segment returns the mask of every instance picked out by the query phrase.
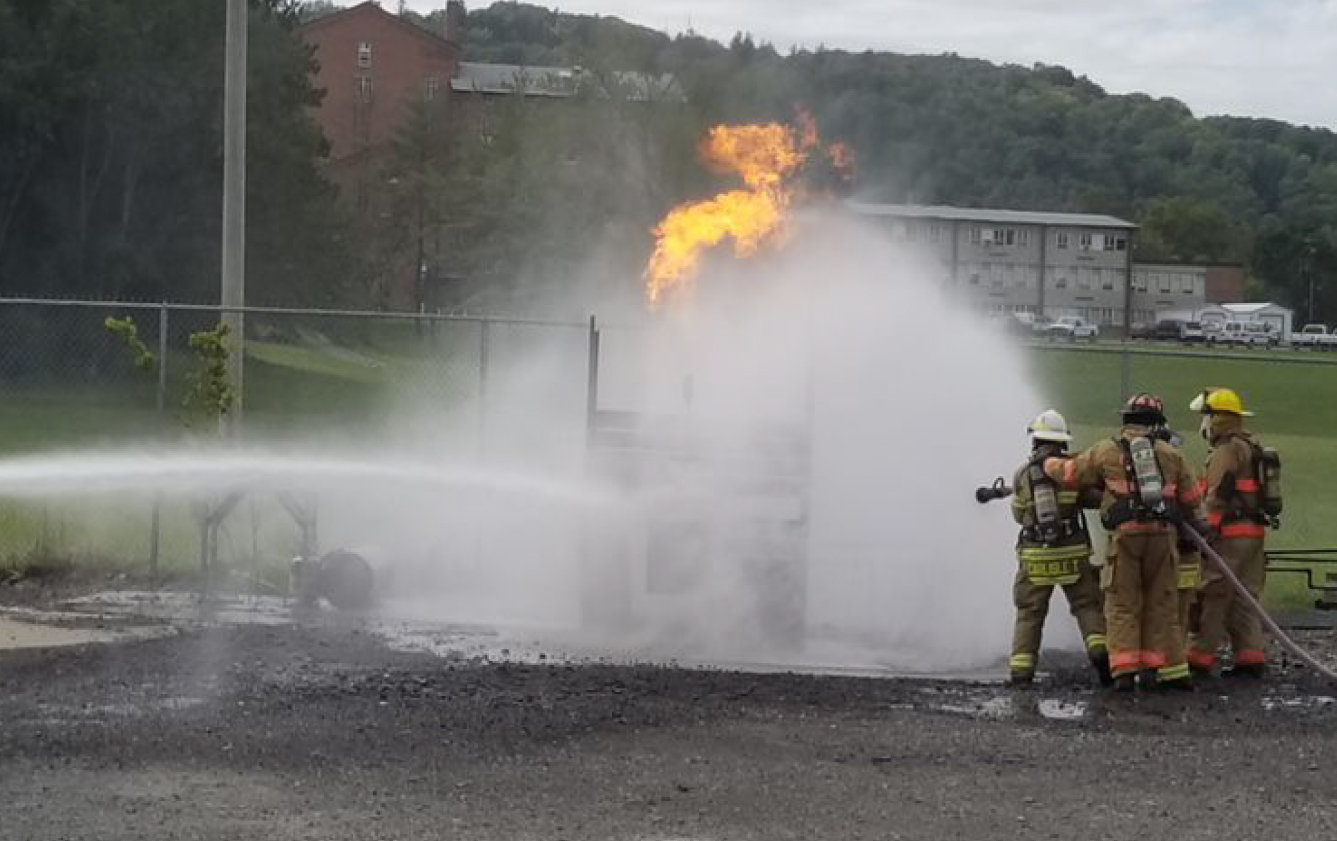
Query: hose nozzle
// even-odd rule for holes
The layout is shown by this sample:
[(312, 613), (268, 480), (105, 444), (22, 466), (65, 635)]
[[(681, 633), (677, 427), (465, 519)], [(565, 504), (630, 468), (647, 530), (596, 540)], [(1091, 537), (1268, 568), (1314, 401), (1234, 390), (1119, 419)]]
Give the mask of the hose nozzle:
[(1008, 487), (1002, 477), (998, 477), (991, 485), (978, 487), (975, 492), (975, 497), (978, 503), (983, 504), (996, 500), (1006, 498), (1013, 493), (1012, 489)]

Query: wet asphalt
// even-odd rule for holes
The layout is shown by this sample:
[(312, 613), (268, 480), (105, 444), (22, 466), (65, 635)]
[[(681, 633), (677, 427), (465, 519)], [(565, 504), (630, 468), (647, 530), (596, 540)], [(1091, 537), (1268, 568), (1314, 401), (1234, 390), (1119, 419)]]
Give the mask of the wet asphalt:
[[(773, 674), (602, 664), (520, 665), (392, 650), (378, 636), (356, 626), (279, 625), (176, 627), (157, 638), (107, 644), (0, 652), (0, 839), (875, 839), (1116, 838), (1234, 839), (1337, 838), (1337, 690), (1287, 666), (1262, 683), (1211, 682), (1195, 693), (1114, 695), (1092, 688), (1084, 669), (1062, 665), (1031, 690), (1015, 691), (985, 683)], [(1330, 631), (1305, 635), (1328, 658), (1337, 657)]]

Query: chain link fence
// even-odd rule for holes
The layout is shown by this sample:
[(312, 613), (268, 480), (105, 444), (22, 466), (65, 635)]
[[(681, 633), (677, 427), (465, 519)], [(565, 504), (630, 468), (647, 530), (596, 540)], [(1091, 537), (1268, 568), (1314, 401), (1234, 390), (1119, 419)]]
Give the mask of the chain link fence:
[[(474, 456), (486, 451), (489, 428), (505, 424), (504, 402), (550, 390), (546, 405), (563, 416), (562, 435), (583, 435), (590, 323), (364, 312), (248, 308), (242, 311), (245, 335), (244, 376), (236, 402), (236, 436), (270, 446), (386, 448), (404, 441), (437, 443), (458, 455)], [(217, 328), (226, 313), (220, 307), (0, 298), (0, 457), (127, 450), (217, 439), (219, 423), (188, 400), (192, 379), (201, 376), (202, 360), (191, 337)], [(76, 564), (168, 573), (192, 569), (200, 553), (197, 501), (159, 497), (64, 494), (58, 498), (0, 500), (0, 578), (6, 569)], [(256, 566), (261, 555), (277, 559), (300, 548), (301, 534), (282, 507), (246, 499), (237, 506), (219, 537), (220, 557), (233, 566)], [(153, 364), (139, 367), (129, 342), (108, 327), (108, 319), (129, 319)]]
[[(635, 408), (636, 369), (622, 364), (635, 355), (638, 330), (605, 326), (601, 362), (593, 323), (384, 313), (251, 308), (245, 311), (245, 375), (241, 392), (240, 436), (270, 446), (389, 447), (399, 442), (430, 443), (458, 455), (482, 454), (504, 436), (508, 453), (524, 458), (580, 459), (595, 389), (607, 408)], [(209, 435), (208, 422), (186, 406), (191, 376), (201, 366), (190, 336), (216, 328), (225, 313), (218, 307), (0, 299), (0, 456), (160, 446)], [(1250, 426), (1282, 453), (1286, 468), (1287, 513), (1270, 546), (1292, 550), (1337, 546), (1337, 529), (1327, 511), (1331, 478), (1337, 471), (1337, 355), (1290, 348), (1236, 350), (1143, 341), (1103, 343), (1027, 342), (1020, 349), (1042, 399), (1067, 415), (1082, 447), (1115, 430), (1121, 401), (1138, 390), (1160, 394), (1194, 464), (1202, 464), (1207, 452), (1187, 403), (1206, 386), (1233, 386), (1257, 413)], [(165, 571), (192, 569), (200, 552), (192, 500), (129, 497), (115, 501), (91, 495), (39, 501), (0, 500), (0, 569), (34, 561), (105, 564), (139, 571), (160, 563)], [(234, 564), (254, 563), (259, 555), (281, 558), (300, 543), (300, 534), (281, 507), (251, 500), (239, 504), (220, 540), (220, 553)], [(130, 318), (156, 365), (141, 371), (126, 341), (107, 328), (107, 318)], [(532, 423), (533, 406), (543, 407), (544, 423)], [(690, 405), (687, 390), (674, 399)]]

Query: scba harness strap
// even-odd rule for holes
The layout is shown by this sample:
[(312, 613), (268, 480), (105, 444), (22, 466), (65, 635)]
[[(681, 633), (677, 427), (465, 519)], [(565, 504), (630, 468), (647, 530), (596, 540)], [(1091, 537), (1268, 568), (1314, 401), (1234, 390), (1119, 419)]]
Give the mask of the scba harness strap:
[(1078, 500), (1076, 492), (1061, 490), (1060, 486), (1044, 469), (1044, 464), (1053, 454), (1041, 453), (1033, 457), (1026, 468), (1026, 479), (1029, 486), (1032, 510), (1031, 523), (1023, 527), (1019, 536), (1019, 546), (1045, 548), (1080, 546), (1084, 555), (1090, 541), (1083, 515), (1076, 507)]
[[(1172, 496), (1167, 498), (1162, 492), (1166, 489), (1163, 471), (1154, 450), (1154, 444), (1148, 439), (1143, 439), (1151, 446), (1150, 461), (1140, 478), (1135, 461), (1132, 443), (1128, 438), (1114, 438), (1122, 453), (1122, 461), (1126, 479), (1127, 493), (1115, 494), (1117, 500), (1102, 514), (1102, 524), (1107, 531), (1115, 531), (1132, 523), (1143, 524), (1176, 523), (1183, 519), (1178, 504)], [(1153, 491), (1150, 485), (1154, 479), (1158, 486)], [(1155, 476), (1150, 473), (1154, 468)]]

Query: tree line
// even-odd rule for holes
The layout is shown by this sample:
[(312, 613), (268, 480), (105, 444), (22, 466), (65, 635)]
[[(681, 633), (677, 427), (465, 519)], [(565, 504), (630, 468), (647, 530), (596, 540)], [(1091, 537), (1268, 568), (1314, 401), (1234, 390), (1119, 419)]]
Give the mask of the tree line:
[[(998, 65), (955, 55), (917, 56), (821, 49), (780, 51), (741, 33), (725, 44), (691, 33), (673, 37), (614, 18), (569, 14), (511, 1), (469, 11), (463, 45), (465, 60), (581, 68), (592, 82), (561, 101), (519, 97), (459, 98), (443, 116), (422, 108), (377, 163), (386, 192), (370, 220), (338, 195), (322, 172), (326, 146), (307, 109), (320, 100), (309, 79), (313, 58), (293, 29), (302, 19), (334, 8), (328, 1), (252, 0), (248, 292), (255, 302), (376, 305), (378, 279), (420, 248), (439, 273), (468, 279), (457, 290), (466, 304), (484, 290), (504, 289), (511, 300), (585, 276), (634, 277), (650, 246), (648, 229), (670, 205), (718, 188), (693, 160), (696, 141), (712, 123), (790, 119), (799, 103), (814, 113), (824, 136), (851, 144), (859, 160), (857, 192), (871, 200), (1113, 213), (1140, 222), (1139, 259), (1242, 262), (1260, 294), (1306, 310), (1313, 284), (1317, 318), (1337, 321), (1337, 133), (1270, 120), (1196, 116), (1182, 102), (1139, 94), (1115, 95), (1062, 67)], [(0, 290), (24, 293), (213, 300), (217, 288), (223, 4), (210, 0), (0, 0)], [(630, 95), (617, 71), (673, 75), (678, 95), (656, 99)], [(444, 14), (404, 14), (426, 28), (444, 31)]]

